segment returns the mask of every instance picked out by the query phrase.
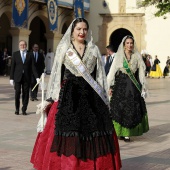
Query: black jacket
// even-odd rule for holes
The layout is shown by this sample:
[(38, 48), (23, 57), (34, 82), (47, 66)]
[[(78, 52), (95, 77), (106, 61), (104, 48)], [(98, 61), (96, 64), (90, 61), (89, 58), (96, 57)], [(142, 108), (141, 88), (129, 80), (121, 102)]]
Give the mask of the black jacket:
[(35, 65), (38, 75), (39, 79), (40, 77), (44, 71), (45, 67), (44, 56), (40, 53), (38, 51), (38, 58), (36, 62), (34, 55), (34, 54), (32, 51), (30, 54), (33, 59), (34, 57), (34, 61)]
[(110, 55), (107, 59), (105, 66), (105, 72), (107, 77), (107, 73), (108, 74), (113, 61), (113, 58), (111, 62), (110, 61), (110, 57), (111, 57)]
[(20, 51), (17, 51), (13, 53), (12, 60), (10, 76), (10, 79), (14, 80), (14, 82), (20, 82), (22, 78), (23, 74), (23, 70), (24, 72), (24, 76), (27, 82), (30, 83), (31, 81), (32, 72), (34, 74), (35, 78), (38, 78), (38, 75), (35, 67), (34, 58), (30, 55), (31, 54), (27, 52), (25, 61), (23, 64), (21, 56)]

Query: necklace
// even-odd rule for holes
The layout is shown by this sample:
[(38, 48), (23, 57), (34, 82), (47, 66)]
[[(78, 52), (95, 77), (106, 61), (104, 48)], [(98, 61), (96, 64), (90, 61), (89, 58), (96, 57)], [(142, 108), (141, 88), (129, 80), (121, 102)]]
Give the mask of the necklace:
[(77, 51), (82, 51), (84, 48), (85, 44), (79, 43), (74, 43), (76, 42), (72, 43), (74, 45), (75, 49), (79, 50)]

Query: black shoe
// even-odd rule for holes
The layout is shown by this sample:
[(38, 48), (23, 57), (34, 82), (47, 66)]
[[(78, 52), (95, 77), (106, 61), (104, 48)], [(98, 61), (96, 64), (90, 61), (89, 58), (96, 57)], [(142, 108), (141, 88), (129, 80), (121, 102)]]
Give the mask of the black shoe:
[(34, 98), (34, 100), (38, 101), (38, 98)]
[(123, 140), (126, 139), (122, 136), (119, 136), (118, 138), (119, 140)]
[(34, 98), (30, 98), (31, 101), (34, 101)]
[(130, 142), (130, 138), (128, 137), (124, 137), (124, 141), (126, 142)]
[(22, 113), (23, 115), (27, 115), (26, 111), (23, 111)]
[(19, 111), (15, 111), (15, 114), (18, 115), (19, 115)]

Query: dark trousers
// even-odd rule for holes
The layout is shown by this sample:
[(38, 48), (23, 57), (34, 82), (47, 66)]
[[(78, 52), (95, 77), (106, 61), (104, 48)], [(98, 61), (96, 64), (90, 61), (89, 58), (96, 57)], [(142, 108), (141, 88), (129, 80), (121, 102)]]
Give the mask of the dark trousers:
[(26, 111), (27, 109), (28, 104), (29, 100), (29, 93), (30, 83), (26, 81), (25, 76), (24, 78), (24, 73), (20, 82), (15, 82), (14, 88), (15, 90), (15, 103), (16, 111), (19, 111), (20, 107), (20, 99), (21, 89), (22, 91), (22, 106), (23, 104), (22, 108), (22, 111)]
[(6, 64), (4, 71), (4, 75), (9, 75), (10, 71), (10, 67), (7, 65)]
[(36, 84), (37, 82), (34, 76), (32, 74), (31, 85), (31, 91), (30, 92), (31, 98), (35, 99), (36, 97), (37, 99), (38, 88), (38, 84), (36, 87), (32, 92), (32, 90)]
[(0, 60), (0, 75), (4, 75), (5, 66), (5, 62), (2, 60)]

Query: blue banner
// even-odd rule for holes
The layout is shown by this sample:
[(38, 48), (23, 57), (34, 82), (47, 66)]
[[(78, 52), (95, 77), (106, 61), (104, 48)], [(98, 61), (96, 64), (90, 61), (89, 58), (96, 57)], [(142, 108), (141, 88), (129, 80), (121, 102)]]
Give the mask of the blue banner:
[(57, 5), (57, 0), (48, 0), (47, 2), (48, 14), (50, 29), (51, 31), (55, 31), (57, 29), (58, 15), (58, 5), (57, 7), (58, 3)]
[(27, 28), (28, 12), (28, 8), (29, 0), (13, 0), (12, 3), (12, 21), (11, 26), (14, 27), (18, 27)]
[(35, 2), (42, 3), (46, 3), (48, 1), (46, 0), (31, 0), (31, 2)]
[(82, 0), (74, 0), (74, 8), (75, 18), (81, 17), (84, 18), (84, 1)]

